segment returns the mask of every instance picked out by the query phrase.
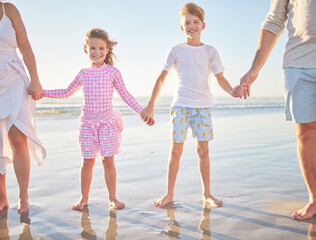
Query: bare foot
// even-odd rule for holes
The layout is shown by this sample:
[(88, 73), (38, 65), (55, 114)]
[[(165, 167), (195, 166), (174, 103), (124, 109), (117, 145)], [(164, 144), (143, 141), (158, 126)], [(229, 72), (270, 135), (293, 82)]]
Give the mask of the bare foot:
[(203, 200), (203, 202), (209, 206), (209, 207), (214, 208), (223, 206), (223, 202), (220, 200), (215, 198), (211, 195), (210, 195), (206, 197), (204, 195)]
[(75, 210), (82, 210), (86, 205), (87, 207), (88, 200), (81, 199), (81, 200), (77, 202), (77, 203), (72, 206), (72, 209)]
[(159, 208), (161, 208), (168, 204), (169, 202), (170, 204), (173, 200), (173, 197), (171, 196), (165, 195), (165, 196), (158, 200), (154, 202), (154, 205)]
[(8, 208), (9, 206), (7, 200), (3, 200), (3, 202), (1, 199), (0, 204), (0, 211), (1, 211)]
[(291, 218), (296, 220), (301, 221), (309, 219), (313, 217), (316, 213), (316, 203), (308, 203), (305, 207), (296, 211), (292, 213)]
[(112, 200), (112, 201), (110, 200), (109, 206), (112, 208), (117, 209), (121, 209), (125, 208), (125, 203), (121, 202), (116, 199)]
[(27, 199), (25, 200), (20, 200), (18, 205), (19, 205), (17, 212), (20, 214), (27, 212), (29, 209), (29, 204)]

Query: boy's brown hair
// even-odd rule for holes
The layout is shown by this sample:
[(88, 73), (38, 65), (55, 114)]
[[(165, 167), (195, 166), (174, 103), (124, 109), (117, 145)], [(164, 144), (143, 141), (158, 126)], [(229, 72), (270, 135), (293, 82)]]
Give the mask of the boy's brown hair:
[(186, 13), (193, 15), (197, 17), (203, 22), (204, 22), (204, 10), (196, 4), (191, 2), (192, 3), (188, 3), (183, 6), (180, 11), (180, 18), (182, 18)]

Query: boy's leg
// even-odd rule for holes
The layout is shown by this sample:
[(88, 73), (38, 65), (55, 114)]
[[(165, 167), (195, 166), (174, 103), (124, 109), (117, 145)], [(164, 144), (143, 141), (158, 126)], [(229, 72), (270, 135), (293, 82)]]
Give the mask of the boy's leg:
[(125, 205), (124, 203), (117, 200), (116, 197), (116, 170), (114, 162), (114, 156), (110, 156), (112, 157), (102, 157), (102, 162), (104, 170), (104, 176), (108, 191), (109, 197), (110, 206), (111, 206), (117, 209), (122, 209), (126, 206)]
[(81, 199), (75, 204), (72, 207), (73, 210), (81, 210), (87, 205), (89, 196), (89, 192), (92, 178), (93, 168), (95, 162), (95, 158), (91, 159), (83, 159), (83, 162), (81, 168)]
[(6, 172), (4, 175), (0, 174), (0, 211), (1, 211), (6, 208), (8, 207), (7, 197), (6, 192), (6, 182), (5, 184), (6, 178)]
[(213, 197), (210, 192), (210, 167), (209, 150), (208, 141), (197, 141), (197, 152), (199, 160), (199, 168), (201, 179), (203, 191), (203, 199), (206, 203), (210, 204), (211, 207), (218, 207), (223, 205), (223, 202)]
[(28, 197), (28, 190), (30, 170), (30, 160), (28, 148), (27, 143), (27, 137), (17, 128), (13, 125), (10, 129), (8, 135), (10, 144), (12, 151), (12, 156), (14, 169), (17, 180), (19, 187), (19, 197), (20, 201), (19, 202), (18, 213), (26, 212), (29, 208)]
[(175, 184), (177, 175), (179, 168), (179, 163), (181, 155), (182, 155), (184, 143), (172, 143), (172, 147), (170, 153), (168, 166), (167, 187), (167, 192), (165, 196), (153, 203), (157, 207), (162, 207), (167, 204), (173, 201), (174, 191)]

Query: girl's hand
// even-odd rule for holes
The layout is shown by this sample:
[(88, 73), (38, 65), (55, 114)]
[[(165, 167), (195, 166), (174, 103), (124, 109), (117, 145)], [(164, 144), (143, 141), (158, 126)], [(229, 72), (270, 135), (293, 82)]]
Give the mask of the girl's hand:
[(27, 90), (28, 94), (31, 95), (33, 100), (38, 100), (44, 97), (44, 93), (41, 85), (39, 82), (32, 82), (32, 80)]
[[(148, 105), (146, 108), (144, 108), (140, 115), (142, 120), (148, 124), (150, 122), (154, 122), (153, 115), (154, 111), (152, 107), (151, 109)], [(149, 124), (152, 125), (154, 124)]]
[(231, 92), (232, 97), (236, 98), (240, 96), (239, 93), (239, 86), (237, 86), (233, 88), (232, 93)]

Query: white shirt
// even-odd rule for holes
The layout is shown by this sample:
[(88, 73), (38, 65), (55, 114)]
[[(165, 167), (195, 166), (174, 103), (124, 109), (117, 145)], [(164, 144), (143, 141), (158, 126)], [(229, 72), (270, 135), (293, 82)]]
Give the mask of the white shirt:
[(175, 69), (177, 81), (177, 89), (171, 105), (172, 107), (176, 106), (194, 108), (199, 108), (214, 107), (214, 102), (210, 88), (210, 79), (212, 72), (215, 76), (219, 73), (223, 72), (224, 68), (219, 57), (218, 53), (214, 47), (208, 45), (196, 46), (192, 46), (185, 43), (181, 43), (171, 48), (169, 52), (163, 70), (168, 71)]

